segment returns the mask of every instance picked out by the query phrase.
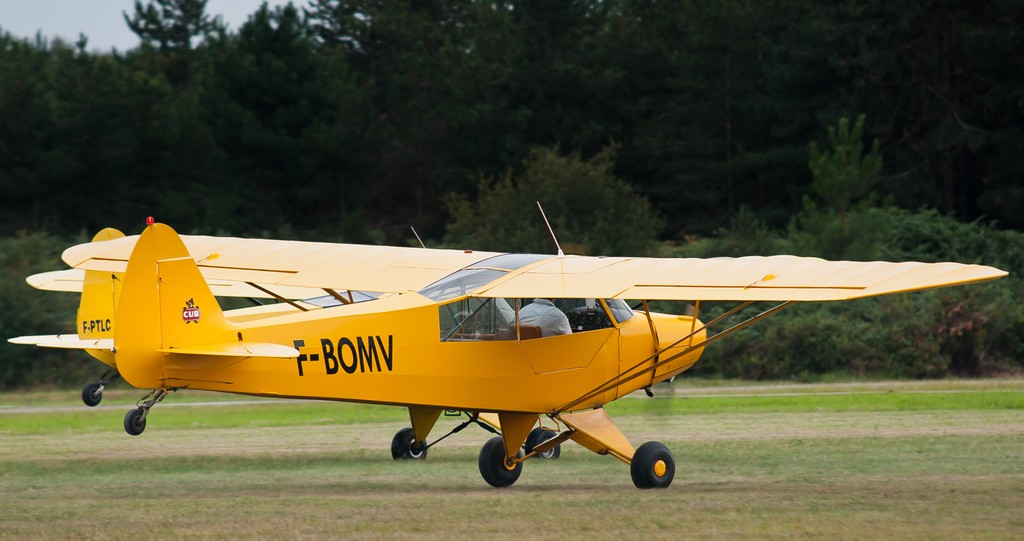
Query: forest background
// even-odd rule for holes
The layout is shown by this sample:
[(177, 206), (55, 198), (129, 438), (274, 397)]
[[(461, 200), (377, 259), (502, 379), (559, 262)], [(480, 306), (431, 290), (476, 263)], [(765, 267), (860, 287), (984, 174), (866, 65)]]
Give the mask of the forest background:
[[(0, 337), (73, 331), (76, 299), (71, 295), (33, 291), (23, 280), (30, 273), (63, 268), (60, 251), (107, 226), (136, 234), (149, 214), (185, 233), (413, 245), (412, 225), (431, 246), (548, 253), (554, 250), (533, 201), (541, 200), (567, 251), (592, 255), (731, 256), (788, 253), (837, 259), (951, 261), (989, 264), (1011, 272), (1011, 277), (989, 284), (849, 302), (801, 305), (716, 345), (694, 369), (701, 375), (745, 378), (932, 377), (1019, 374), (1024, 366), (1024, 282), (1024, 132), (1024, 4), (1016, 0), (884, 2), (641, 0), (316, 0), (304, 7), (263, 7), (232, 32), (199, 0), (148, 0), (123, 16), (142, 44), (126, 52), (89, 52), (87, 35), (75, 43), (16, 37), (0, 33)], [(78, 354), (4, 344), (0, 345), (0, 388), (81, 384), (101, 368)]]

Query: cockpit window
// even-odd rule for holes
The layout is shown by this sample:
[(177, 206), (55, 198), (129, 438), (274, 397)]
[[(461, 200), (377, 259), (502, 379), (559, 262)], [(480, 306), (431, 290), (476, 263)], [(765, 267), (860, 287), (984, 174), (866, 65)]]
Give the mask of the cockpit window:
[(419, 291), (420, 294), (434, 301), (443, 301), (464, 295), (508, 273), (502, 270), (465, 268), (450, 275)]
[[(438, 305), (441, 342), (458, 342), (508, 340), (526, 340), (557, 335), (569, 332), (576, 333), (612, 328), (616, 322), (621, 324), (633, 317), (633, 312), (624, 301), (613, 299), (602, 300), (590, 298), (522, 299), (473, 297)], [(557, 321), (562, 314), (567, 325), (559, 325)], [(536, 303), (542, 307), (536, 310), (530, 307)]]
[(439, 306), (440, 337), (442, 342), (455, 341), (509, 340), (515, 340), (517, 336), (515, 325), (516, 317), (515, 309), (510, 305), (508, 300), (501, 298), (467, 298)]
[(617, 323), (621, 324), (632, 318), (634, 314), (626, 302), (620, 299), (605, 299), (605, 302), (611, 312), (611, 314)]

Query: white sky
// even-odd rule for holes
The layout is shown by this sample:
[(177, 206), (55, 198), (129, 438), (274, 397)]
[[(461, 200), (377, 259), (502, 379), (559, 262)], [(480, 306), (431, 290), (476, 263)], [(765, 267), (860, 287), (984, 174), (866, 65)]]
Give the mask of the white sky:
[[(76, 43), (81, 32), (88, 37), (88, 50), (109, 51), (112, 47), (122, 52), (138, 46), (139, 40), (125, 24), (122, 13), (134, 14), (134, 0), (0, 0), (0, 31), (9, 33), (16, 37), (33, 39), (38, 32), (51, 41), (57, 36), (69, 43)], [(208, 0), (206, 11), (211, 17), (219, 15), (232, 31), (236, 31), (261, 4), (263, 0)], [(269, 7), (286, 4), (288, 0), (267, 0)], [(303, 7), (308, 6), (308, 0), (293, 0), (294, 6)], [(144, 7), (149, 1), (142, 0)]]

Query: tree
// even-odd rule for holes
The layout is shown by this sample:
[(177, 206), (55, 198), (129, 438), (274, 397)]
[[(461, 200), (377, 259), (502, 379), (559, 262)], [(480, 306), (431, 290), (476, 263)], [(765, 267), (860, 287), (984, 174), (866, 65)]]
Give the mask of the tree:
[(522, 172), (515, 176), (511, 170), (498, 179), (485, 178), (480, 181), (478, 199), (474, 201), (452, 197), (448, 204), (450, 220), (446, 237), (446, 243), (474, 249), (551, 253), (555, 251), (550, 235), (536, 207), (538, 201), (542, 204), (554, 230), (566, 252), (596, 255), (643, 255), (649, 253), (660, 221), (649, 202), (613, 173), (614, 147), (609, 147), (586, 161), (576, 151), (564, 157), (552, 149), (534, 149), (524, 161)]
[(1020, 70), (1005, 70), (1006, 59), (1024, 57), (1024, 41), (1019, 37), (1024, 5), (1016, 0), (991, 0), (979, 3), (937, 2), (898, 5), (880, 0), (838, 3), (822, 9), (823, 20), (834, 29), (827, 47), (832, 68), (844, 82), (833, 89), (835, 103), (869, 113), (873, 120), (875, 133), (880, 137), (888, 168), (882, 180), (885, 191), (894, 195), (896, 203), (908, 209), (926, 206), (967, 219), (979, 218), (981, 211), (989, 212), (1007, 226), (1020, 227), (1024, 224), (1020, 194), (1022, 104), (1024, 84)]
[(193, 51), (201, 39), (217, 33), (223, 34), (225, 30), (224, 25), (217, 19), (211, 20), (205, 11), (207, 0), (150, 0), (144, 8), (140, 0), (135, 0), (134, 13), (131, 17), (126, 13), (122, 14), (127, 25), (141, 39), (143, 52), (152, 57), (171, 83), (177, 88), (187, 89), (192, 83), (193, 73), (196, 69), (196, 60)]
[(141, 0), (135, 0), (133, 16), (123, 13), (123, 18), (129, 27), (141, 40), (144, 45), (156, 44), (160, 52), (181, 51), (188, 51), (194, 48), (197, 39), (205, 36), (216, 29), (217, 25), (205, 12), (207, 0), (151, 0), (144, 8)]
[[(790, 224), (791, 236), (795, 239), (797, 250), (803, 252), (809, 251), (815, 255), (831, 258), (870, 257), (880, 224), (870, 225), (871, 183), (883, 167), (877, 138), (872, 143), (871, 150), (865, 154), (863, 142), (865, 115), (860, 115), (852, 128), (847, 118), (841, 118), (836, 126), (828, 128), (829, 148), (820, 152), (816, 142), (811, 142), (809, 166), (813, 177), (811, 185), (813, 195), (804, 196), (804, 210), (794, 217)], [(850, 230), (851, 220), (856, 224), (857, 235), (851, 240)], [(857, 247), (851, 246), (853, 240), (857, 240)]]

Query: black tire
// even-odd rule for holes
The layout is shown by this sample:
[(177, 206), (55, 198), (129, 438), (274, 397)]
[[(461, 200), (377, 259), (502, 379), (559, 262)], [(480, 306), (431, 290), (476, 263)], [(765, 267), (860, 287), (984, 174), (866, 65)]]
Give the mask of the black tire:
[[(517, 462), (510, 468), (505, 464), (506, 452), (502, 436), (497, 436), (487, 441), (482, 448), (479, 456), (478, 463), (481, 475), (488, 484), (494, 487), (499, 488), (511, 486), (520, 477), (522, 470), (522, 462)], [(517, 456), (522, 457), (521, 451)]]
[(146, 426), (146, 420), (143, 416), (143, 410), (140, 408), (128, 411), (124, 418), (124, 426), (125, 430), (129, 435), (136, 436), (142, 434)]
[(84, 386), (82, 390), (82, 401), (89, 407), (95, 407), (101, 402), (102, 396), (101, 385), (97, 383), (91, 383)]
[(422, 460), (426, 458), (428, 449), (424, 446), (416, 446), (415, 433), (412, 428), (407, 427), (398, 431), (393, 438), (391, 446), (391, 452), (394, 460), (410, 459), (413, 460)]
[[(554, 431), (538, 427), (532, 430), (528, 436), (524, 445), (524, 453), (529, 454), (537, 445), (550, 439), (558, 435)], [(557, 459), (560, 455), (560, 444), (543, 453), (538, 453), (535, 457), (546, 459)]]
[(640, 446), (635, 453), (630, 466), (632, 479), (636, 487), (641, 489), (654, 488), (667, 488), (673, 480), (675, 471), (675, 462), (671, 451), (663, 444), (659, 442), (647, 442)]

